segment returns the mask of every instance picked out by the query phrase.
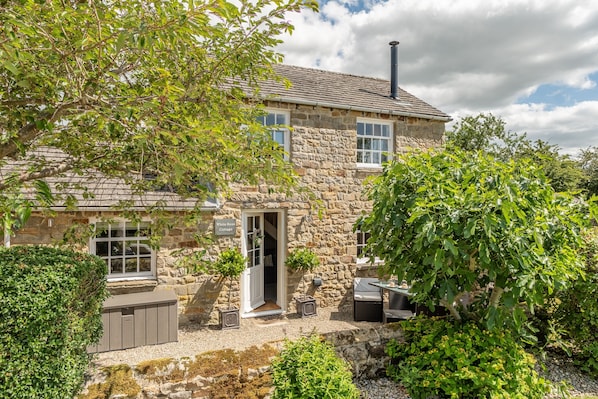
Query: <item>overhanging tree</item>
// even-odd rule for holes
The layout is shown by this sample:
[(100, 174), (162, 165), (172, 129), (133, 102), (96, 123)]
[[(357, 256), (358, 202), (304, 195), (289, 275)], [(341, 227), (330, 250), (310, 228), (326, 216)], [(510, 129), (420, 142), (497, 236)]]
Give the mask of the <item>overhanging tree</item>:
[(368, 196), (373, 202), (373, 211), (358, 221), (361, 230), (371, 232), (366, 249), (383, 260), (382, 273), (411, 281), (416, 300), (431, 306), (442, 304), (457, 319), (473, 319), (485, 322), (489, 328), (508, 325), (520, 330), (526, 320), (526, 309), (530, 311), (543, 302), (545, 295), (566, 284), (581, 272), (582, 264), (576, 252), (581, 244), (580, 232), (589, 219), (583, 203), (570, 195), (555, 193), (541, 170), (528, 161), (502, 162), (482, 152), (466, 152), (455, 149), (451, 151), (409, 153), (387, 164), (382, 175), (374, 179), (368, 190)]
[[(79, 1), (23, 1), (0, 2), (0, 167), (5, 169), (0, 176), (0, 195), (8, 199), (35, 185), (47, 194), (44, 179), (69, 173), (84, 175), (92, 168), (109, 177), (120, 177), (140, 192), (166, 186), (182, 195), (198, 197), (200, 205), (208, 190), (224, 192), (232, 182), (254, 184), (264, 180), (277, 187), (293, 186), (295, 180), (292, 170), (266, 130), (255, 122), (257, 108), (248, 102), (247, 94), (256, 95), (260, 81), (274, 77), (272, 66), (283, 58), (275, 49), (283, 33), (293, 31), (286, 14), (306, 8), (317, 9), (317, 3), (310, 0), (268, 0), (229, 2), (225, 0), (151, 1), (136, 0), (117, 2), (95, 0)], [(49, 147), (59, 149), (66, 157), (57, 160), (35, 150)], [(23, 167), (8, 173), (5, 165), (22, 161)], [(64, 202), (71, 203), (68, 193)]]

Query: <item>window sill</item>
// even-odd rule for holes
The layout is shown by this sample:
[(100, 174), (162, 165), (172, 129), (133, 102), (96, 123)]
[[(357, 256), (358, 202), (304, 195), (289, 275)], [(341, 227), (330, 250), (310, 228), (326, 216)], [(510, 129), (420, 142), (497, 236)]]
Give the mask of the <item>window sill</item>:
[(357, 166), (356, 173), (357, 177), (362, 178), (373, 175), (378, 175), (382, 173), (383, 171), (383, 167), (379, 166), (366, 166), (359, 164)]
[(108, 291), (113, 295), (118, 295), (132, 293), (152, 291), (158, 284), (157, 280), (152, 277), (148, 277), (150, 278), (138, 279), (119, 280), (107, 281), (107, 287)]
[(357, 270), (369, 270), (376, 269), (380, 266), (384, 264), (384, 261), (378, 260), (377, 259), (374, 263), (368, 262), (370, 261), (360, 262), (359, 260), (356, 262), (357, 266)]
[(374, 171), (382, 171), (383, 169), (383, 165), (381, 164), (371, 164), (357, 163), (356, 165), (357, 169), (363, 170)]

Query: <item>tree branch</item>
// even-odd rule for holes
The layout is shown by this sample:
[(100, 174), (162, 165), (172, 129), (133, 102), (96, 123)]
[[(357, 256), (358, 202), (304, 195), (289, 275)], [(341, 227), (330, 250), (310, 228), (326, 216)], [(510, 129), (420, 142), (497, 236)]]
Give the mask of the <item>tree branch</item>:
[(499, 287), (495, 285), (492, 292), (490, 299), (489, 305), (496, 308), (499, 306), (500, 299), (504, 291), (504, 288)]

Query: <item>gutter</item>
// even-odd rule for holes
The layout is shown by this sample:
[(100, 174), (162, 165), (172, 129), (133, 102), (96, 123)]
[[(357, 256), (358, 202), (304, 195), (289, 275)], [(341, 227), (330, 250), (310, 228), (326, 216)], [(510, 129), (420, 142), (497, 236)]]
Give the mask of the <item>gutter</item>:
[(439, 116), (408, 112), (362, 107), (357, 107), (324, 102), (313, 101), (290, 97), (284, 97), (283, 96), (270, 98), (264, 96), (264, 100), (277, 101), (288, 103), (318, 107), (318, 106), (326, 108), (333, 108), (353, 111), (388, 114), (392, 115), (434, 120), (439, 121), (448, 122), (453, 119), (449, 116), (443, 117)]
[[(110, 211), (115, 212), (120, 210), (113, 207), (114, 206), (80, 206), (76, 207), (73, 211), (77, 212), (103, 212)], [(178, 206), (166, 206), (159, 209), (167, 211), (187, 211), (194, 208), (193, 206), (186, 207)], [(219, 201), (212, 206), (203, 206), (199, 208), (201, 212), (212, 212), (217, 211), (221, 209), (221, 205)], [(142, 211), (147, 210), (147, 207), (139, 206), (128, 207), (127, 210)], [(50, 210), (55, 211), (66, 211), (66, 207), (54, 206), (49, 208)]]

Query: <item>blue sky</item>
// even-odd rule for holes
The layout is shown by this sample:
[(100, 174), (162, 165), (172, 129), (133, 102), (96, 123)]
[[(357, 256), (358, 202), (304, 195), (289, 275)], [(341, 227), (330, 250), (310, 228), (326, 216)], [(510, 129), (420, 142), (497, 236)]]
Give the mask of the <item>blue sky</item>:
[(560, 147), (563, 153), (576, 154), (580, 149), (598, 145), (598, 2), (571, 0), (424, 0), (350, 1), (328, 0), (320, 3), (320, 13), (305, 12), (288, 16), (295, 27), (293, 35), (285, 38), (279, 50), (284, 53), (286, 63), (366, 76), (389, 79), (389, 41), (399, 40), (399, 83), (401, 87), (452, 116), (455, 120), (463, 116), (489, 112), (504, 119), (510, 131), (527, 134), (530, 139), (541, 139)]
[(544, 84), (538, 87), (534, 92), (519, 99), (517, 102), (521, 104), (529, 103), (546, 104), (550, 110), (556, 107), (569, 107), (584, 101), (598, 101), (598, 72), (594, 72), (587, 77), (592, 83), (593, 87), (585, 88), (572, 87), (565, 84)]

